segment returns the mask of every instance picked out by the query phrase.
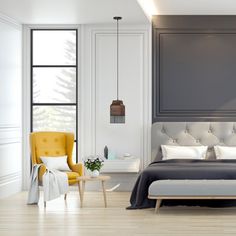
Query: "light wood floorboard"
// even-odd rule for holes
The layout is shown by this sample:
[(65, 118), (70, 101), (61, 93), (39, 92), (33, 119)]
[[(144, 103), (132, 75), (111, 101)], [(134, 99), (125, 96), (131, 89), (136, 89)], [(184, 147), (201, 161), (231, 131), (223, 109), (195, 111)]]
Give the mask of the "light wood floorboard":
[(161, 207), (159, 214), (154, 214), (154, 209), (134, 210), (127, 210), (124, 208), (128, 205), (130, 193), (124, 192), (107, 192), (108, 208), (104, 208), (104, 205), (102, 192), (85, 192), (83, 209), (80, 206), (78, 192), (70, 192), (67, 196), (67, 201), (64, 201), (64, 197), (48, 202), (45, 210), (43, 206), (42, 197), (38, 206), (30, 206), (26, 205), (27, 193), (23, 192), (9, 198), (0, 200), (0, 236), (45, 236), (57, 235), (80, 236), (104, 236), (108, 235), (115, 236), (129, 236), (133, 235), (162, 236), (172, 235), (179, 236), (213, 236), (236, 235), (236, 208), (225, 208), (221, 209), (193, 207)]

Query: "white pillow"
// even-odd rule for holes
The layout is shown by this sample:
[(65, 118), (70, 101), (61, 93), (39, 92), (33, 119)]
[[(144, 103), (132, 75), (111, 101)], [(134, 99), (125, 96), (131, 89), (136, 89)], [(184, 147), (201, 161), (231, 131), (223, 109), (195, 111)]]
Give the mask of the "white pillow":
[(44, 156), (40, 157), (42, 161), (47, 167), (49, 169), (54, 169), (62, 171), (70, 171), (70, 169), (67, 163), (67, 156), (61, 156), (53, 157), (47, 156)]
[(162, 152), (163, 156), (163, 160), (174, 159), (205, 159), (206, 157), (207, 150), (208, 146), (181, 146), (165, 145), (161, 145)]
[(236, 159), (236, 147), (220, 146), (214, 146), (214, 149), (216, 156), (217, 159)]

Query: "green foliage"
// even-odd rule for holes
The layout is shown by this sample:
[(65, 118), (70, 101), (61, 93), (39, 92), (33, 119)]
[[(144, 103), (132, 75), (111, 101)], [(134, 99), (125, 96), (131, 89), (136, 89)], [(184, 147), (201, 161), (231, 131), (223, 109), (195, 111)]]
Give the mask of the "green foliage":
[(92, 171), (96, 170), (100, 171), (100, 170), (103, 165), (103, 160), (98, 157), (94, 158), (88, 158), (84, 163), (85, 167), (89, 170)]

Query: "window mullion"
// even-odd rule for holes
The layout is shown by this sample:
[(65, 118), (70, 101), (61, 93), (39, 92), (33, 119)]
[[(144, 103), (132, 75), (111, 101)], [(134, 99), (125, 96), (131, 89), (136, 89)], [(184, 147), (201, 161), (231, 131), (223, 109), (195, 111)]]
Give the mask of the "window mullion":
[[(77, 29), (32, 29), (31, 32), (31, 132), (35, 131), (35, 125), (37, 121), (40, 128), (41, 123), (47, 124), (48, 120), (47, 118), (45, 123), (42, 119), (46, 118), (38, 118), (39, 120), (34, 120), (35, 114), (42, 117), (49, 112), (54, 111), (54, 117), (50, 115), (52, 117), (52, 121), (55, 119), (55, 126), (56, 128), (62, 121), (62, 130), (65, 130), (67, 126), (69, 128), (68, 132), (71, 128), (75, 127), (75, 140), (76, 162), (78, 162), (78, 98), (78, 34)], [(75, 45), (67, 44), (71, 51), (75, 53), (75, 57), (70, 58), (73, 54), (69, 55), (69, 58), (60, 60), (56, 60), (57, 62), (61, 61), (66, 63), (68, 61), (76, 63), (71, 64), (54, 64), (52, 59), (52, 64), (42, 64), (44, 57), (38, 60), (36, 58), (35, 62), (40, 62), (36, 64), (33, 64), (34, 52), (34, 42), (35, 38), (34, 32), (38, 31), (44, 32), (54, 31), (74, 31), (75, 39)], [(34, 90), (37, 88), (41, 91), (43, 87), (38, 86), (38, 83), (36, 86), (34, 85), (35, 81), (39, 81), (40, 76), (45, 75), (42, 73), (46, 73), (48, 77), (41, 77), (47, 79), (51, 72), (55, 82), (51, 83), (54, 87), (54, 83), (58, 83), (57, 80), (57, 73), (64, 73), (62, 78), (59, 82), (58, 88), (64, 88), (64, 92), (58, 91), (54, 92), (56, 95), (59, 94), (59, 101), (64, 97), (62, 96), (67, 96), (68, 101), (73, 101), (68, 103), (65, 102), (54, 102), (55, 99), (49, 94), (49, 98), (47, 95), (43, 97), (38, 97), (38, 100), (34, 100), (35, 94), (40, 92)], [(73, 84), (69, 84), (71, 80), (73, 83), (73, 78), (75, 78), (75, 101), (71, 93), (73, 94)], [(61, 68), (62, 70), (55, 69), (56, 72), (51, 71), (50, 69), (43, 71), (40, 68)], [(52, 54), (48, 54), (50, 59), (45, 61), (48, 62), (53, 58)], [(38, 77), (34, 80), (34, 73), (38, 73)], [(47, 97), (53, 101), (53, 102), (47, 102)], [(72, 38), (72, 40), (74, 36), (69, 36), (68, 40)], [(42, 103), (33, 101), (40, 101), (41, 98)], [(39, 38), (37, 38), (40, 46), (40, 43)], [(72, 106), (71, 110), (67, 107)], [(55, 118), (58, 113), (58, 119)], [(74, 69), (69, 70), (69, 68), (76, 68)], [(52, 123), (49, 124), (51, 125), (46, 128), (51, 127)], [(63, 72), (63, 68), (67, 68)], [(50, 85), (50, 81), (46, 80)], [(44, 86), (49, 89), (51, 87)], [(52, 110), (48, 110), (51, 106)], [(44, 83), (41, 79), (41, 84)], [(55, 35), (61, 34), (59, 32)], [(39, 67), (38, 71), (35, 69)], [(68, 82), (66, 79), (68, 75)], [(53, 43), (51, 47), (54, 47)], [(42, 49), (46, 49), (43, 46)], [(63, 50), (67, 50), (65, 47)], [(64, 113), (64, 116), (60, 115)], [(69, 126), (71, 121), (71, 127)], [(69, 97), (72, 96), (72, 99)], [(40, 55), (40, 53), (36, 55)]]

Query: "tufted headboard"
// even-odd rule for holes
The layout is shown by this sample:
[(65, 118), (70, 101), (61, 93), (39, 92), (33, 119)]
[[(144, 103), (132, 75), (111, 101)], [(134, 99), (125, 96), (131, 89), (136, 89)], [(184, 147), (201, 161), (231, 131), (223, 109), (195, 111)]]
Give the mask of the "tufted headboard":
[(207, 156), (208, 159), (215, 159), (215, 154), (213, 148), (213, 146), (218, 144), (221, 145), (236, 146), (236, 122), (157, 122), (152, 125), (152, 138), (151, 142), (152, 156), (152, 161), (156, 158), (161, 159), (161, 144), (172, 145), (178, 145), (193, 146), (204, 145), (209, 146)]

